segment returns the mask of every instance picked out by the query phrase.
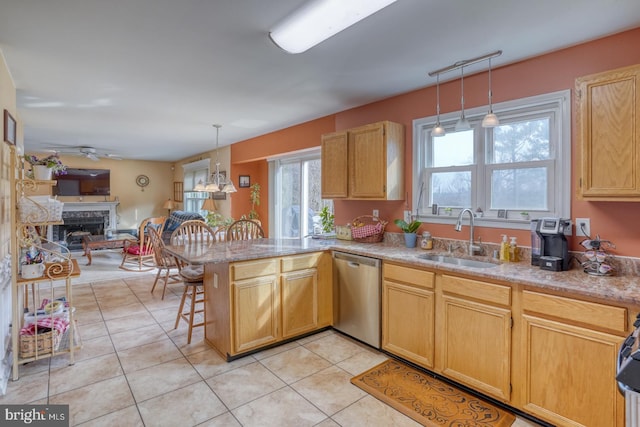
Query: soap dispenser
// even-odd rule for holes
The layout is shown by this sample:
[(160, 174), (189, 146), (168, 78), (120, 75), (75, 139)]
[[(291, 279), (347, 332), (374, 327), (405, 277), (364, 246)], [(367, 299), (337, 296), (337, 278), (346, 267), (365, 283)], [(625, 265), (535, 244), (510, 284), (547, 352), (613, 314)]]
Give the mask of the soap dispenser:
[(519, 260), (519, 250), (517, 246), (516, 238), (515, 236), (510, 238), (511, 240), (510, 244), (509, 245), (509, 261), (514, 262), (518, 262)]
[(510, 246), (507, 239), (507, 235), (502, 235), (502, 244), (501, 242), (499, 257), (500, 261), (509, 261), (510, 250)]

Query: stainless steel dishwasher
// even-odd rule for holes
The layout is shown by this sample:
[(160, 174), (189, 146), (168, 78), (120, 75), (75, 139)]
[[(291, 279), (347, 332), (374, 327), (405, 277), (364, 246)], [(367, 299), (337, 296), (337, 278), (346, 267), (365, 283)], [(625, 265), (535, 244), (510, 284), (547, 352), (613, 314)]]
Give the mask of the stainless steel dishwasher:
[(377, 259), (339, 252), (333, 252), (334, 267), (334, 288), (337, 308), (334, 317), (334, 328), (376, 348), (380, 348), (380, 335), (381, 291), (381, 261)]

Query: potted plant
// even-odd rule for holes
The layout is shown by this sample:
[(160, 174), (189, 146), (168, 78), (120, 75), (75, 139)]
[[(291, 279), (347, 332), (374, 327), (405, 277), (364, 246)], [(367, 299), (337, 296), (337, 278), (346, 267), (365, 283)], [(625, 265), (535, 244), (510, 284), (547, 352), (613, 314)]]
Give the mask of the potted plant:
[(61, 161), (57, 153), (40, 159), (33, 155), (24, 155), (24, 159), (32, 166), (31, 177), (37, 180), (50, 180), (53, 174), (58, 175), (62, 175), (66, 174), (66, 166)]
[(445, 214), (451, 216), (452, 214), (453, 209), (450, 207), (445, 207), (444, 210)]
[(229, 226), (234, 221), (233, 218), (226, 218), (221, 214), (215, 211), (207, 212), (206, 221), (208, 225), (215, 229), (220, 228), (225, 228)]
[(520, 212), (521, 219), (526, 220), (530, 219), (529, 218), (529, 213), (525, 211), (521, 211), (523, 212)]
[(255, 220), (259, 218), (259, 216), (256, 210), (256, 206), (260, 206), (260, 186), (257, 182), (250, 186), (250, 192), (251, 210), (249, 213), (249, 219)]
[(330, 212), (329, 207), (325, 205), (322, 209), (320, 213), (321, 223), (323, 233), (330, 233), (334, 231), (334, 214)]
[(421, 224), (421, 221), (413, 220), (409, 223), (402, 219), (397, 219), (393, 221), (404, 233), (406, 247), (411, 248), (415, 247), (417, 238), (417, 231)]

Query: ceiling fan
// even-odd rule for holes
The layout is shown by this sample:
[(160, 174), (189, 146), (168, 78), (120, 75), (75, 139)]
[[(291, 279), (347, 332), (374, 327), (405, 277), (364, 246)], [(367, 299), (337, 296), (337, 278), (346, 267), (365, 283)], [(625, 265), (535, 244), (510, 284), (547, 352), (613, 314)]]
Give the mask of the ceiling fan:
[(98, 161), (102, 158), (110, 159), (115, 160), (122, 160), (122, 158), (117, 155), (99, 150), (92, 147), (84, 146), (61, 146), (57, 147), (51, 147), (48, 151), (54, 152), (59, 154), (77, 156), (84, 157), (93, 161)]

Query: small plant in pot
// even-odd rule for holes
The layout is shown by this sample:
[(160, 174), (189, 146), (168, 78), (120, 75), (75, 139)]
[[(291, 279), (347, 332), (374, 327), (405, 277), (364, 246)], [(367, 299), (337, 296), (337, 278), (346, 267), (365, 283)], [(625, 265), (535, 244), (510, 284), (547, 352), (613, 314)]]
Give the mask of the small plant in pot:
[(417, 238), (417, 234), (416, 233), (422, 223), (422, 221), (414, 220), (409, 223), (402, 219), (397, 219), (393, 221), (404, 233), (406, 246), (410, 248), (415, 247)]

